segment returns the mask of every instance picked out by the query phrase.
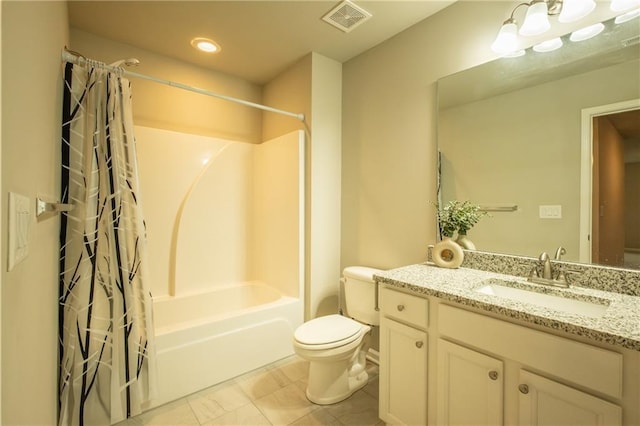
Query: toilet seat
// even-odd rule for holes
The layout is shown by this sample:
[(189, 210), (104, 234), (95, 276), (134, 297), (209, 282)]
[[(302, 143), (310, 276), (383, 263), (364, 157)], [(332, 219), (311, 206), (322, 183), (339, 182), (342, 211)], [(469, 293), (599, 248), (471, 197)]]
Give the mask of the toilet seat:
[(348, 344), (356, 340), (362, 335), (363, 325), (356, 321), (338, 314), (334, 314), (313, 319), (303, 324), (297, 328), (294, 334), (294, 338), (297, 344), (311, 350), (319, 350), (343, 346)]

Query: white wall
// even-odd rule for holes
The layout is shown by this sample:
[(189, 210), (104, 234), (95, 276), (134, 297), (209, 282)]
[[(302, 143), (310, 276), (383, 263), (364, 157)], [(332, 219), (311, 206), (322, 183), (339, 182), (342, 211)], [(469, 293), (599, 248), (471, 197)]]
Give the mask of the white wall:
[[(69, 42), (66, 2), (3, 2), (2, 8), (2, 201), (6, 200), (8, 191), (21, 193), (33, 200), (38, 195), (56, 198), (59, 192), (59, 159), (61, 106), (62, 102), (61, 50)], [(28, 257), (11, 272), (6, 272), (7, 216), (3, 209), (2, 217), (2, 425), (54, 425), (57, 420), (57, 322), (58, 302), (57, 266), (59, 219), (53, 218), (39, 222), (32, 219)]]

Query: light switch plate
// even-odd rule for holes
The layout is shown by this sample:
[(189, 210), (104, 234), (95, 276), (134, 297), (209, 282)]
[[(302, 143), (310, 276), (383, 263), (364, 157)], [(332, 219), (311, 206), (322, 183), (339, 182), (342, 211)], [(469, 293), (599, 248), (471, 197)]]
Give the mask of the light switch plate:
[(539, 218), (556, 219), (562, 219), (562, 205), (539, 205)]
[(32, 216), (30, 199), (26, 196), (10, 192), (8, 206), (9, 210), (8, 219), (8, 271), (10, 271), (28, 255), (28, 248), (29, 230)]

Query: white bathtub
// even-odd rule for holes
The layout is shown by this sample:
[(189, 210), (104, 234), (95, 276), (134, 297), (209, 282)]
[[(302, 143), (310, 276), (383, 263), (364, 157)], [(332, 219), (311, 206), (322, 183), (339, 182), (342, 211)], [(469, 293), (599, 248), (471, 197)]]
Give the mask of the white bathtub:
[(293, 354), (292, 339), (294, 329), (303, 322), (303, 300), (284, 296), (275, 289), (261, 282), (247, 282), (217, 288), (213, 291), (183, 296), (154, 298), (154, 315), (158, 371), (158, 394), (149, 408), (174, 400), (242, 374)]

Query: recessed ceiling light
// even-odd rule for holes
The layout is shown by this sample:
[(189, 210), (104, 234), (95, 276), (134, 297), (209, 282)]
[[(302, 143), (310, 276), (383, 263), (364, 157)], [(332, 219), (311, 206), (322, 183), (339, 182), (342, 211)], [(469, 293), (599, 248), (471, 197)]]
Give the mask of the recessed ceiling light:
[(220, 45), (210, 39), (201, 37), (198, 37), (191, 40), (191, 45), (195, 48), (201, 51), (208, 53), (218, 53), (221, 49)]

